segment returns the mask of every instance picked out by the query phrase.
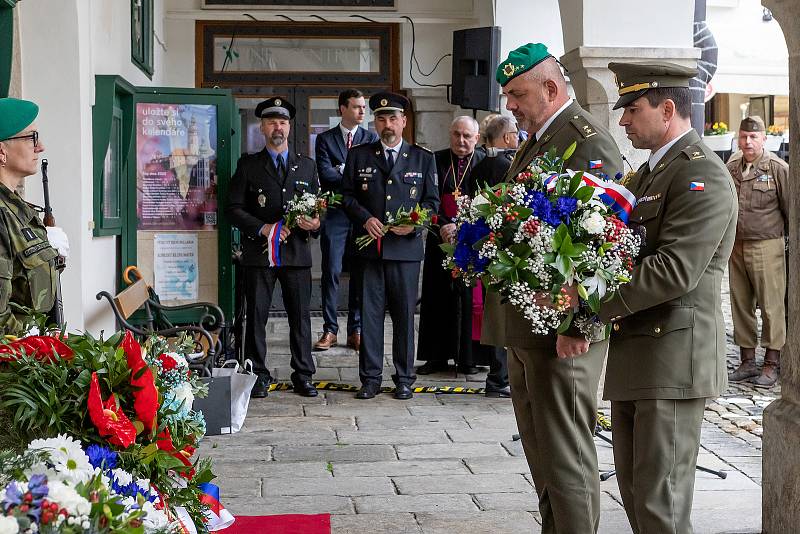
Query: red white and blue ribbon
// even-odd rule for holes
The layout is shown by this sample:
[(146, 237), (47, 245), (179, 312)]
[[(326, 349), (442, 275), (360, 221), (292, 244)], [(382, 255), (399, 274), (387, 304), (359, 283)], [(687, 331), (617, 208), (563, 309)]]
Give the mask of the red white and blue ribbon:
[(268, 242), (267, 253), (270, 267), (278, 267), (281, 265), (280, 254), (280, 238), (283, 221), (282, 220), (272, 225), (268, 237)]
[[(620, 220), (627, 224), (629, 216), (636, 204), (636, 198), (634, 194), (622, 185), (616, 182), (608, 180), (603, 180), (597, 177), (587, 173), (583, 173), (582, 178), (583, 183), (594, 188), (597, 192), (598, 198), (614, 212)], [(555, 188), (559, 176), (555, 173), (543, 179), (543, 182), (549, 192)]]
[(206, 525), (209, 531), (213, 532), (225, 529), (234, 523), (235, 519), (224, 507), (219, 500), (219, 487), (210, 483), (203, 483), (198, 486), (202, 493), (200, 501), (208, 506), (209, 510), (206, 513), (207, 523)]

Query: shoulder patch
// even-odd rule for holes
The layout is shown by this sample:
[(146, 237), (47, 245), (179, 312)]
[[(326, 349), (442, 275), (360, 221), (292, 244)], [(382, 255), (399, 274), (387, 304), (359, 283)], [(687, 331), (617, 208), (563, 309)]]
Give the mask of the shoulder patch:
[(591, 137), (597, 134), (596, 130), (585, 118), (579, 115), (574, 115), (570, 122), (578, 131), (584, 139)]
[(429, 153), (433, 154), (433, 151), (430, 149), (421, 145), (414, 143), (413, 147), (414, 146), (417, 147)]
[(689, 145), (681, 151), (689, 160), (704, 159), (706, 157), (701, 147), (697, 145)]

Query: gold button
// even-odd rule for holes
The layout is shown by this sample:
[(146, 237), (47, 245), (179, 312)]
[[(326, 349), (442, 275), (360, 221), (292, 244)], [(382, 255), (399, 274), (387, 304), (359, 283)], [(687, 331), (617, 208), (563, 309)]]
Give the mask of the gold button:
[(613, 326), (614, 331), (619, 331), (620, 329), (620, 325), (615, 323)]
[(286, 192), (286, 189), (284, 188), (283, 187), (282, 192)]
[(391, 198), (391, 195), (387, 195), (386, 198), (387, 200), (391, 200), (392, 196)]
[(656, 327), (655, 326), (654, 331), (656, 334), (660, 334), (661, 333), (661, 329), (660, 327)]

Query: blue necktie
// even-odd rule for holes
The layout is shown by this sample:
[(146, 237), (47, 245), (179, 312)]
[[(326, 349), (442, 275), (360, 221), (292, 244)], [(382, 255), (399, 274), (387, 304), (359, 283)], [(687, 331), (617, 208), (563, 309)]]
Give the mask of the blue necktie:
[(389, 168), (391, 169), (394, 165), (395, 162), (394, 157), (394, 151), (393, 149), (389, 149), (386, 151), (387, 155), (387, 163)]

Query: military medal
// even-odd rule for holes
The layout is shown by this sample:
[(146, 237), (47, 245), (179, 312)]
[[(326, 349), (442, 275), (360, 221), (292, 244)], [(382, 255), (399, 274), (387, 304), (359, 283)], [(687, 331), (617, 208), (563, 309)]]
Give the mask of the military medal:
[(257, 198), (258, 203), (261, 208), (265, 207), (266, 201), (266, 196), (263, 194), (259, 194), (259, 195)]
[(417, 192), (417, 188), (414, 186), (413, 185), (410, 189), (410, 198), (416, 198)]

